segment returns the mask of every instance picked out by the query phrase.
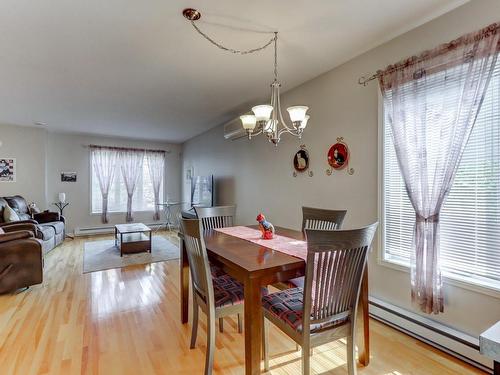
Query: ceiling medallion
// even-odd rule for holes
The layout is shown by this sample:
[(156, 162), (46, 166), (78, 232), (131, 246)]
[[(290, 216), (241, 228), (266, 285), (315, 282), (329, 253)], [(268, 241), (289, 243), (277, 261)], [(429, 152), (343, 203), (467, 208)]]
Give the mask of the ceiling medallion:
[(199, 29), (195, 22), (201, 18), (201, 13), (194, 9), (188, 8), (183, 10), (183, 16), (190, 21), (196, 31), (211, 43), (221, 49), (231, 53), (244, 55), (262, 51), (272, 44), (274, 45), (274, 79), (271, 85), (271, 94), (270, 103), (259, 105), (252, 107), (253, 114), (247, 114), (239, 117), (249, 139), (260, 134), (264, 134), (270, 142), (277, 146), (280, 140), (282, 134), (287, 133), (300, 138), (307, 125), (310, 116), (306, 114), (308, 109), (307, 106), (300, 105), (287, 108), (289, 115), (291, 124), (287, 124), (283, 118), (280, 100), (280, 90), (281, 84), (278, 79), (277, 48), (278, 36), (278, 32), (274, 32), (272, 37), (267, 43), (262, 46), (248, 50), (238, 50), (226, 47), (214, 40)]

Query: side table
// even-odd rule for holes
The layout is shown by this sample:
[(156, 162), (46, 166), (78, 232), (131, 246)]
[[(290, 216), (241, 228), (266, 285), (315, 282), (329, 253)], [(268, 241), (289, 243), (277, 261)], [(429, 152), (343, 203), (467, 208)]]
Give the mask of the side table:
[[(65, 208), (70, 204), (66, 202), (62, 203), (63, 202), (56, 202), (54, 203), (53, 203), (59, 210), (61, 216), (63, 216), (63, 212), (64, 208)], [(67, 237), (71, 239), (74, 239), (74, 236), (72, 235), (66, 234), (65, 237)]]

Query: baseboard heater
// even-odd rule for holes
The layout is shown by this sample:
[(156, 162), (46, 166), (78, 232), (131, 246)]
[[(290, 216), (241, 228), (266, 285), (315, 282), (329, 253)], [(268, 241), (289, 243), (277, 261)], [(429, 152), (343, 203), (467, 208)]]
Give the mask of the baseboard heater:
[(434, 347), (451, 355), (480, 369), (492, 374), (493, 362), (479, 353), (479, 339), (463, 333), (432, 320), (373, 297), (369, 297), (369, 312), (371, 317)]
[[(85, 236), (101, 234), (110, 234), (114, 233), (114, 225), (110, 225), (112, 226), (89, 227), (85, 228), (75, 228), (74, 233), (75, 237), (81, 236)], [(153, 229), (157, 229), (163, 226), (165, 226), (165, 224), (153, 223), (146, 223), (147, 226)]]

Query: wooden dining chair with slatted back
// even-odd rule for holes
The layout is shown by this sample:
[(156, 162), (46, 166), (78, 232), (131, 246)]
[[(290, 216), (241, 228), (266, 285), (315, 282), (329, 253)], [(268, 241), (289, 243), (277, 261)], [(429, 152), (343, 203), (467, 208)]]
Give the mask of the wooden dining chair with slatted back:
[[(200, 218), (204, 230), (208, 230), (233, 226), (235, 222), (236, 206), (232, 205), (232, 206), (199, 207), (194, 208), (199, 220)], [(216, 276), (221, 275), (224, 273), (215, 265), (211, 265), (211, 272)], [(242, 323), (241, 316), (238, 314), (238, 332), (242, 333)], [(223, 321), (222, 317), (219, 321), (219, 328), (220, 332), (223, 332)]]
[(317, 208), (307, 207), (302, 207), (302, 229), (303, 233), (306, 229), (327, 230), (337, 230), (341, 229), (347, 210), (334, 210)]
[(207, 349), (205, 367), (205, 375), (212, 373), (215, 344), (215, 323), (216, 319), (231, 315), (242, 314), (244, 306), (244, 292), (243, 285), (227, 274), (217, 277), (213, 277), (210, 270), (210, 266), (203, 236), (203, 229), (201, 220), (197, 219), (182, 219), (180, 226), (187, 253), (191, 275), (193, 306), (193, 317), (191, 341), (190, 346), (192, 350), (195, 346), (197, 337), (198, 319), (199, 308), (207, 315)]
[(308, 375), (310, 371), (310, 349), (342, 338), (347, 338), (347, 366), (349, 375), (356, 375), (355, 354), (355, 331), (356, 315), (363, 273), (367, 262), (367, 258), (378, 223), (360, 229), (331, 231), (306, 229), (307, 245), (308, 252), (306, 266), (305, 287), (284, 290), (263, 297), (263, 317), (264, 321), (263, 346), (265, 369), (269, 370), (267, 329), (268, 320), (278, 327), (302, 348), (302, 373)]
[(236, 211), (236, 206), (233, 205), (231, 206), (200, 207), (195, 207), (195, 211), (197, 215), (198, 219), (202, 220), (203, 229), (205, 230), (228, 227), (234, 226)]
[[(335, 210), (306, 207), (302, 207), (302, 233), (307, 229), (328, 230), (338, 230), (342, 228), (343, 222), (347, 212), (347, 210)], [(288, 289), (286, 288), (304, 287), (304, 277), (300, 277), (272, 285), (281, 290)]]

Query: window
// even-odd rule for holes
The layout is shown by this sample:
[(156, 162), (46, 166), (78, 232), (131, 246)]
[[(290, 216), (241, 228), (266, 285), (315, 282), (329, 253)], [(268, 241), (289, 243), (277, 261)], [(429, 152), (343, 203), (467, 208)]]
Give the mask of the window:
[[(441, 212), (440, 219), (440, 258), (442, 271), (445, 276), (495, 288), (500, 288), (500, 61), (496, 66), (475, 125), (461, 160), (453, 186)], [(406, 193), (396, 157), (389, 122), (384, 120), (383, 131), (383, 238), (383, 260), (409, 267), (415, 213)], [(432, 90), (439, 95), (446, 95), (440, 87), (432, 87), (432, 79), (427, 90)]]
[[(148, 159), (144, 157), (142, 172), (138, 180), (135, 192), (134, 193), (132, 206), (134, 211), (154, 211), (155, 208), (153, 186), (150, 176), (148, 166)], [(108, 212), (127, 212), (127, 193), (121, 173), (117, 165), (117, 169), (112, 185), (111, 183), (108, 201)], [(92, 213), (102, 213), (102, 196), (96, 174), (91, 164), (92, 173), (91, 186), (92, 186), (91, 199)], [(160, 190), (160, 202), (163, 201), (163, 181)]]

